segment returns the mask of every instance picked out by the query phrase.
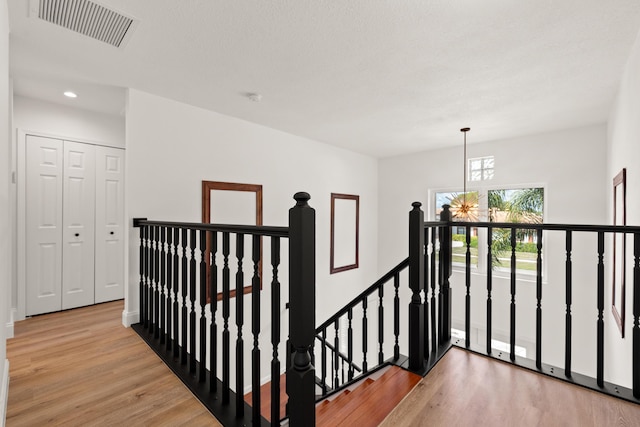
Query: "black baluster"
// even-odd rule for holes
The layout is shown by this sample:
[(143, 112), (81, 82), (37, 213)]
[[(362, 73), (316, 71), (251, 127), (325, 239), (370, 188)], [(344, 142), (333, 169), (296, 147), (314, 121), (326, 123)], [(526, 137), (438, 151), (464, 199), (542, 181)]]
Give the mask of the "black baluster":
[(223, 343), (222, 366), (222, 382), (223, 384), (222, 399), (223, 404), (228, 404), (230, 400), (230, 333), (228, 328), (228, 324), (230, 312), (230, 272), (228, 263), (230, 250), (230, 237), (228, 232), (223, 232), (223, 268), (222, 272), (223, 284), (222, 312), (223, 318), (223, 330), (222, 337)]
[(186, 365), (187, 361), (187, 354), (188, 346), (187, 348), (188, 318), (187, 299), (188, 277), (187, 241), (188, 235), (187, 229), (182, 229), (182, 252), (181, 297), (182, 301), (181, 326), (181, 364)]
[(536, 365), (538, 369), (542, 369), (542, 310), (541, 304), (542, 294), (542, 229), (537, 229), (537, 255), (536, 276), (537, 290), (536, 327)]
[(321, 371), (322, 383), (323, 395), (326, 395), (328, 390), (327, 389), (326, 376), (327, 378), (326, 365), (326, 351), (327, 347), (326, 342), (327, 337), (326, 334), (326, 329), (323, 329), (321, 334), (322, 338), (321, 355), (321, 364), (322, 362)]
[(156, 225), (154, 233), (155, 246), (154, 255), (154, 297), (153, 295), (154, 303), (154, 338), (159, 338), (160, 333), (160, 318), (159, 314), (160, 302), (160, 281), (159, 277), (160, 271), (160, 265), (159, 261), (160, 255), (159, 241), (160, 235), (160, 229)]
[(363, 368), (362, 372), (365, 373), (368, 371), (367, 357), (368, 347), (367, 349), (368, 339), (368, 321), (367, 317), (368, 295), (362, 300), (363, 310), (362, 328), (363, 330), (362, 340), (363, 362)]
[[(400, 355), (399, 350), (400, 317), (399, 286), (400, 282), (399, 273), (395, 273), (394, 276), (394, 288), (395, 292), (394, 299), (394, 336), (395, 340), (394, 345), (394, 360), (398, 360)], [(425, 320), (429, 316), (424, 316)], [(429, 341), (425, 339), (425, 343)], [(426, 328), (425, 331), (429, 331)], [(425, 300), (426, 303), (426, 297)]]
[(147, 290), (148, 285), (147, 280), (148, 271), (147, 268), (147, 238), (148, 226), (140, 226), (140, 233), (141, 238), (140, 247), (140, 272), (141, 276), (140, 281), (140, 323), (144, 325), (145, 328), (148, 328), (148, 324), (147, 315), (148, 311)]
[(244, 234), (236, 234), (236, 253), (237, 261), (236, 284), (236, 324), (237, 328), (236, 351), (236, 390), (240, 392), (236, 392), (236, 416), (240, 417), (244, 415), (244, 405), (243, 394), (241, 391), (244, 387), (244, 347), (242, 331), (244, 320), (244, 306), (243, 302), (244, 292), (244, 276), (243, 272), (244, 242)]
[(431, 297), (430, 301), (431, 315), (431, 348), (434, 354), (437, 350), (437, 316), (436, 312), (437, 308), (436, 301), (436, 283), (437, 285), (436, 277), (437, 271), (436, 264), (436, 252), (437, 232), (437, 228), (431, 228), (431, 271), (430, 269), (431, 276), (430, 280), (431, 284)]
[[(378, 341), (379, 345), (378, 364), (383, 364), (384, 360), (383, 343), (384, 345), (384, 317), (383, 294), (383, 290), (384, 285), (380, 285), (378, 289), (379, 302), (378, 311)], [(421, 348), (423, 348), (423, 345), (421, 341)], [(420, 319), (421, 322), (424, 319)]]
[(156, 327), (154, 319), (155, 314), (154, 310), (155, 306), (155, 269), (154, 265), (155, 259), (155, 244), (156, 235), (155, 233), (156, 229), (155, 225), (150, 227), (149, 254), (149, 294), (148, 292), (149, 309), (148, 313), (149, 319), (149, 326), (148, 330), (150, 334), (153, 334), (155, 327)]
[(429, 228), (424, 228), (424, 262), (423, 260), (424, 268), (424, 291), (423, 289), (424, 297), (423, 305), (424, 315), (423, 314), (424, 323), (423, 330), (425, 335), (424, 342), (424, 355), (429, 355), (429, 336), (428, 338), (429, 330), (429, 302), (428, 297), (430, 272), (429, 271), (429, 261), (430, 257), (429, 252)]
[(490, 355), (492, 351), (491, 341), (492, 341), (492, 277), (493, 262), (492, 257), (492, 227), (488, 227), (487, 234), (488, 249), (487, 254), (487, 303), (486, 314), (487, 318), (486, 323), (486, 350), (488, 355)]
[(179, 263), (179, 245), (180, 229), (178, 228), (173, 229), (174, 235), (173, 260), (174, 269), (173, 272), (173, 320), (174, 318), (173, 327), (173, 354), (174, 358), (178, 358), (180, 354), (179, 352), (180, 348), (179, 341), (180, 332), (179, 317)]
[(191, 374), (196, 374), (196, 307), (195, 309), (196, 301), (196, 266), (197, 266), (195, 253), (196, 245), (196, 230), (190, 230), (190, 247), (191, 251), (190, 266), (189, 298), (190, 302), (189, 321), (189, 370)]
[(597, 385), (602, 388), (604, 385), (603, 373), (604, 375), (604, 320), (603, 316), (604, 308), (604, 232), (600, 231), (598, 234), (598, 266), (597, 307), (598, 311), (597, 330)]
[[(409, 285), (411, 293), (411, 298), (408, 309), (409, 319), (409, 334), (408, 338), (409, 346), (409, 370), (418, 371), (422, 369), (424, 365), (424, 308), (421, 298), (421, 293), (424, 289), (424, 268), (423, 264), (424, 260), (424, 212), (420, 209), (421, 205), (420, 201), (412, 203), (413, 208), (409, 214)], [(380, 341), (382, 338), (382, 333), (380, 333)]]
[(572, 232), (569, 230), (566, 231), (566, 258), (565, 267), (566, 305), (565, 326), (566, 330), (565, 335), (565, 375), (567, 378), (571, 378), (572, 331), (572, 315), (571, 311), (572, 299), (572, 261), (571, 257), (572, 247)]
[(339, 343), (339, 319), (335, 319), (334, 325), (335, 333), (334, 338), (333, 365), (332, 363), (334, 378), (334, 388), (338, 388), (340, 386), (339, 373), (339, 348), (340, 350)]
[[(280, 263), (280, 237), (271, 237), (271, 262), (272, 266), (271, 301), (271, 319), (272, 323), (271, 334), (272, 351), (271, 374), (271, 422), (277, 424), (276, 420), (280, 420), (280, 373), (281, 365), (279, 360), (278, 349), (280, 341), (280, 306), (280, 301), (281, 297), (280, 292), (280, 285), (278, 275), (278, 270)], [(326, 388), (323, 387), (324, 391), (326, 395)]]
[(510, 276), (511, 278), (510, 283), (511, 292), (510, 315), (510, 360), (515, 361), (516, 328), (516, 305), (515, 301), (516, 293), (516, 229), (511, 227), (511, 237), (510, 241), (511, 245), (511, 269)]
[(172, 314), (172, 290), (173, 268), (172, 262), (173, 258), (172, 254), (173, 232), (173, 228), (167, 228), (167, 234), (166, 269), (166, 322), (166, 351), (172, 351), (172, 333), (173, 329)]
[(160, 269), (159, 273), (160, 287), (160, 313), (159, 319), (158, 332), (160, 339), (160, 344), (165, 344), (165, 328), (166, 295), (165, 289), (166, 283), (166, 251), (165, 247), (166, 235), (166, 227), (160, 227)]
[(199, 357), (200, 363), (199, 378), (199, 382), (206, 382), (206, 355), (207, 351), (206, 334), (206, 321), (205, 308), (207, 301), (207, 295), (206, 297), (207, 288), (206, 275), (207, 277), (206, 254), (206, 231), (200, 229), (200, 274), (199, 293), (198, 297), (200, 304), (200, 318), (199, 339), (200, 347)]
[[(260, 409), (261, 405), (260, 384), (260, 351), (259, 344), (260, 322), (260, 291), (261, 279), (259, 269), (261, 254), (261, 237), (257, 235), (252, 235), (252, 258), (253, 266), (252, 289), (252, 327), (253, 339), (252, 362), (252, 404), (254, 425), (259, 425), (260, 421)], [(274, 419), (274, 423), (277, 423), (277, 419)]]
[(465, 268), (465, 284), (466, 288), (465, 305), (465, 346), (468, 350), (470, 347), (470, 340), (471, 330), (470, 332), (471, 302), (470, 290), (471, 282), (471, 228), (468, 224), (466, 227), (466, 245)]
[(352, 308), (349, 308), (347, 313), (348, 317), (348, 360), (349, 364), (348, 369), (348, 381), (352, 380), (354, 376), (353, 357), (353, 336), (352, 323), (353, 313)]
[(633, 395), (636, 399), (640, 399), (640, 233), (634, 233), (634, 248), (633, 301), (633, 339), (632, 343), (633, 347), (632, 360), (632, 373), (633, 377), (632, 386)]
[(216, 262), (217, 244), (217, 232), (209, 231), (210, 253), (210, 293), (209, 291), (210, 299), (211, 320), (210, 329), (210, 351), (209, 355), (210, 375), (210, 392), (217, 392), (217, 325), (216, 321), (217, 313), (217, 296), (218, 292), (217, 279), (217, 266)]

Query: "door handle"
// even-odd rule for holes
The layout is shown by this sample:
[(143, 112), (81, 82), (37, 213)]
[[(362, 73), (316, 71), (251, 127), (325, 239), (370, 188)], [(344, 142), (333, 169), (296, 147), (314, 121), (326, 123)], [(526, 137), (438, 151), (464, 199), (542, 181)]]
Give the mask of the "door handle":
[(109, 235), (110, 233), (110, 235), (114, 235), (114, 231), (110, 231)]
[(79, 233), (75, 233), (74, 235), (75, 237), (79, 237), (81, 235)]

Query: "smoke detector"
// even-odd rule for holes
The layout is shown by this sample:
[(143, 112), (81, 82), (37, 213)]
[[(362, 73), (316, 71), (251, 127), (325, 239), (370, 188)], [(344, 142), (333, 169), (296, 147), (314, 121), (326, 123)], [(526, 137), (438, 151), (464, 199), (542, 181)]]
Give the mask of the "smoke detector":
[(254, 102), (260, 102), (262, 99), (262, 95), (258, 93), (247, 93), (246, 95), (248, 99)]
[(94, 1), (88, 0), (31, 0), (30, 15), (119, 48), (126, 45), (137, 23), (135, 19), (108, 8)]

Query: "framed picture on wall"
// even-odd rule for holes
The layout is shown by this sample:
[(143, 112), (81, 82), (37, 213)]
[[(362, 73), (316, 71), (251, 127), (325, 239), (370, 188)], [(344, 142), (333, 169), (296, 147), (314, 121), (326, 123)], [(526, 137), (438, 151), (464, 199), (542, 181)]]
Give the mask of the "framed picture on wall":
[[(624, 338), (625, 310), (626, 253), (626, 233), (614, 233), (613, 238), (613, 267), (612, 290), (612, 314), (619, 328), (622, 338)], [(613, 225), (626, 225), (626, 168), (624, 168), (613, 178)]]
[[(237, 225), (262, 225), (262, 186), (257, 184), (248, 184), (211, 181), (202, 181), (202, 223)], [(211, 243), (208, 238), (205, 256), (207, 268), (206, 278), (208, 284), (210, 279), (210, 265)], [(249, 259), (244, 261), (250, 261), (251, 236), (245, 235), (244, 240), (245, 254), (249, 254)], [(260, 287), (262, 290), (262, 239), (260, 239), (260, 251), (259, 272), (261, 283)], [(231, 260), (234, 255), (237, 242), (233, 241), (230, 244), (230, 267), (235, 268)], [(230, 295), (233, 298), (236, 294), (235, 287), (235, 280), (232, 280)], [(222, 237), (218, 235), (218, 255), (221, 253)], [(244, 286), (244, 293), (251, 293), (251, 285)], [(222, 298), (221, 290), (218, 286), (218, 301)], [(207, 299), (210, 300), (209, 289), (207, 285)]]
[(335, 193), (331, 193), (331, 228), (330, 251), (330, 274), (358, 268), (359, 264), (359, 196), (346, 194)]

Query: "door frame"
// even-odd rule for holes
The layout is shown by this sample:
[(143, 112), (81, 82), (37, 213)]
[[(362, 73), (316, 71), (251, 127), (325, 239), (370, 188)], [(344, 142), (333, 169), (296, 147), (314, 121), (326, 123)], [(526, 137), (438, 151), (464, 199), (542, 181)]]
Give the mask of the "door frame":
[[(26, 138), (28, 135), (74, 142), (98, 146), (102, 146), (120, 149), (126, 152), (125, 148), (119, 146), (106, 144), (74, 137), (65, 136), (44, 132), (17, 128), (16, 133), (16, 223), (16, 244), (15, 248), (16, 260), (16, 283), (15, 288), (17, 295), (17, 307), (11, 307), (15, 314), (13, 321), (20, 321), (26, 319), (26, 260), (27, 256), (26, 249)], [(126, 285), (128, 274), (127, 267), (127, 263), (125, 262), (124, 266), (125, 270), (125, 299), (127, 295)], [(125, 239), (125, 250), (123, 256), (126, 261), (127, 243)], [(123, 185), (125, 189), (125, 226), (126, 224), (126, 189)]]

